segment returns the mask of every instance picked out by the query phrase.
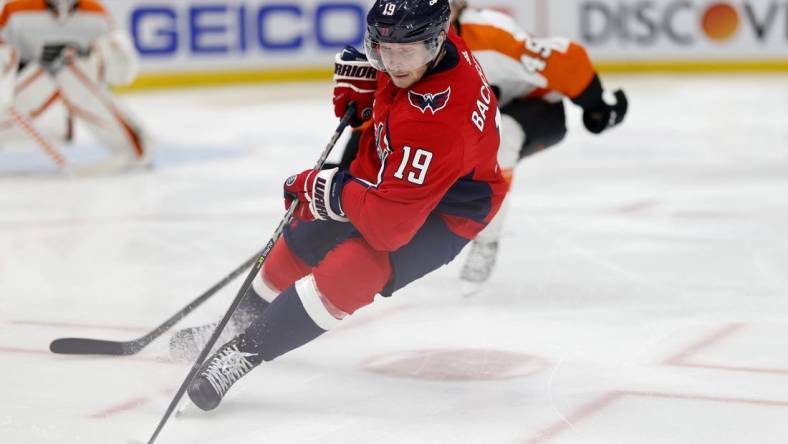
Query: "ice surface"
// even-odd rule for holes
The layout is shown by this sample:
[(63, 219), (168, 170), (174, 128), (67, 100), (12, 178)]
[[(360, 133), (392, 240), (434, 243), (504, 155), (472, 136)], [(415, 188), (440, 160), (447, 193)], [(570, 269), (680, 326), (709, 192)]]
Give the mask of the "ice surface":
[[(605, 77), (607, 86), (626, 88), (631, 106), (625, 125), (599, 137), (586, 133), (574, 108), (568, 113), (569, 134), (563, 144), (524, 161), (518, 168), (498, 265), (488, 285), (472, 298), (460, 297), (457, 277), (464, 257), (388, 299), (376, 302), (316, 341), (257, 370), (239, 383), (216, 412), (187, 409), (166, 426), (158, 443), (715, 443), (782, 443), (788, 440), (788, 79), (783, 76)], [(158, 139), (157, 168), (148, 174), (66, 179), (53, 174), (45, 158), (33, 149), (0, 152), (0, 443), (122, 443), (132, 439), (147, 440), (189, 367), (168, 360), (166, 336), (133, 358), (55, 356), (46, 350), (53, 337), (84, 336), (126, 340), (145, 333), (237, 266), (265, 243), (283, 212), (280, 185), (287, 175), (312, 166), (335, 126), (327, 83), (137, 93), (124, 97)], [(222, 314), (240, 284), (236, 281), (185, 322), (189, 324), (213, 320)], [(66, 153), (84, 161), (98, 152), (92, 139), (78, 128), (77, 144)]]

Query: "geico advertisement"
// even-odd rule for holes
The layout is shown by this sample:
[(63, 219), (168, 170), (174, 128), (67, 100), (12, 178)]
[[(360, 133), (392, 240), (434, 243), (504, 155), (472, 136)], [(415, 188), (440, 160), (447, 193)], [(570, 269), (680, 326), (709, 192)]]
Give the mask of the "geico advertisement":
[(579, 0), (570, 8), (551, 11), (551, 32), (564, 33), (582, 43), (596, 56), (633, 56), (644, 59), (671, 57), (686, 58), (704, 57), (721, 59), (766, 58), (788, 58), (788, 0), (705, 1), (701, 0)]
[(310, 66), (330, 66), (337, 51), (346, 45), (362, 46), (365, 29), (366, 12), (372, 0), (319, 0), (281, 1), (249, 0), (243, 1), (209, 0), (171, 1), (161, 0), (104, 0), (119, 27), (127, 29), (139, 54), (144, 71), (179, 71), (183, 70)]
[[(104, 0), (118, 25), (129, 31), (142, 62), (143, 70), (148, 72), (189, 71), (211, 69), (255, 69), (297, 67), (330, 67), (336, 52), (347, 44), (361, 48), (366, 27), (366, 14), (374, 0)], [(541, 15), (533, 13), (534, 6), (547, 0), (476, 0), (470, 2), (472, 6), (498, 9), (514, 16), (526, 29), (538, 31), (544, 20), (537, 20)]]

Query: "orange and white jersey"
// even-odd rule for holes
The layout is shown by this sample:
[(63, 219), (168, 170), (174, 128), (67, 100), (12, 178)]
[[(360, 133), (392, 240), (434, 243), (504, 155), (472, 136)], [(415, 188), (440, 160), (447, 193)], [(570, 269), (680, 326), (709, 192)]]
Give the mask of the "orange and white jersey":
[(595, 74), (595, 70), (585, 50), (581, 45), (564, 38), (535, 38), (521, 29), (512, 17), (494, 10), (480, 9), (465, 9), (459, 17), (459, 33), (480, 63), (490, 83), (498, 87), (500, 91), (499, 102), (502, 106), (515, 98), (526, 97), (541, 97), (553, 92), (572, 98), (577, 97), (591, 82)]
[(89, 52), (97, 38), (110, 32), (113, 28), (111, 18), (101, 3), (96, 0), (80, 0), (75, 11), (65, 19), (59, 21), (55, 14), (47, 8), (44, 0), (10, 0), (5, 4), (0, 15), (0, 42), (4, 41), (17, 49), (20, 61), (24, 63), (40, 59), (44, 47), (48, 45), (66, 44), (77, 47), (81, 51)]

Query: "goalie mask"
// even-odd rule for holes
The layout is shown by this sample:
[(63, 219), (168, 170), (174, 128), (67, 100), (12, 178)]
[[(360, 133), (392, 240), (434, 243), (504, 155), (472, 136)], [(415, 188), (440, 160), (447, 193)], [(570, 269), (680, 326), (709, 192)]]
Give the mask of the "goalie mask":
[(77, 9), (78, 0), (46, 0), (45, 2), (47, 6), (55, 15), (58, 20), (65, 20), (72, 13)]

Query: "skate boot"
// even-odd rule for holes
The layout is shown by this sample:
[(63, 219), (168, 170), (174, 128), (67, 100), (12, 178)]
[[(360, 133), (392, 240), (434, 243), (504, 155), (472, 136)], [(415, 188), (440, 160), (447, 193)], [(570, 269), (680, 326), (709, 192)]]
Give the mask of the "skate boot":
[(216, 408), (232, 385), (245, 375), (262, 361), (257, 354), (244, 352), (244, 335), (240, 335), (224, 345), (204, 362), (197, 375), (188, 388), (188, 394), (192, 402), (201, 410), (208, 411)]
[(491, 274), (496, 261), (498, 250), (498, 241), (484, 242), (473, 240), (471, 250), (467, 257), (461, 272), (461, 280), (473, 283), (481, 283), (487, 281)]

